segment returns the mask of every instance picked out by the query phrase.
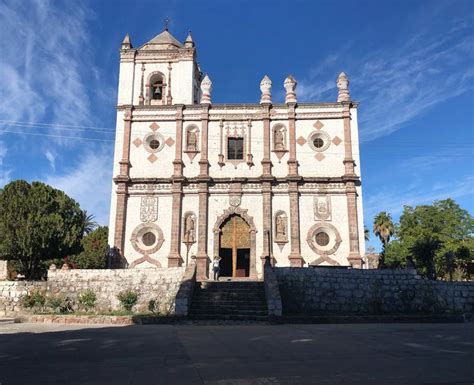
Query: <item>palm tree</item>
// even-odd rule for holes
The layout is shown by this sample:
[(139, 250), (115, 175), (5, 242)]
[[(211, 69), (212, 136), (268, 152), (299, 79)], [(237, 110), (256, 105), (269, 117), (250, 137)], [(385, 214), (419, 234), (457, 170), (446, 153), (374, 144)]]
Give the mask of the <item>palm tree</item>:
[(368, 228), (364, 226), (364, 235), (365, 241), (369, 241), (370, 237), (370, 232)]
[(98, 224), (94, 219), (94, 215), (92, 214), (87, 214), (87, 210), (83, 210), (83, 222), (84, 234), (86, 235), (90, 233), (95, 230), (98, 226)]
[(394, 225), (390, 214), (384, 211), (383, 211), (378, 214), (374, 217), (373, 231), (375, 235), (379, 238), (383, 246), (383, 248), (379, 265), (380, 267), (384, 267), (384, 262), (385, 250), (386, 246), (389, 242), (394, 233)]
[(441, 248), (442, 244), (439, 240), (431, 235), (424, 235), (417, 239), (414, 244), (410, 248), (410, 253), (415, 257), (418, 262), (426, 268), (426, 274), (429, 279), (436, 280), (436, 271), (434, 261), (435, 256), (437, 251)]

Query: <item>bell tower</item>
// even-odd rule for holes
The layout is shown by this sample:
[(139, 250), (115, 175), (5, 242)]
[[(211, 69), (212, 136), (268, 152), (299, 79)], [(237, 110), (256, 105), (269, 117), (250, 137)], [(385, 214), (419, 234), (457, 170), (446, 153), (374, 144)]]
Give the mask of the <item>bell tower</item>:
[(120, 53), (120, 70), (118, 96), (118, 106), (130, 105), (137, 106), (162, 106), (178, 104), (192, 105), (198, 103), (200, 99), (200, 85), (202, 78), (202, 74), (196, 60), (197, 56), (195, 45), (190, 31), (183, 43), (179, 42), (166, 28), (152, 39), (137, 49), (132, 46), (130, 35), (126, 35), (122, 43)]

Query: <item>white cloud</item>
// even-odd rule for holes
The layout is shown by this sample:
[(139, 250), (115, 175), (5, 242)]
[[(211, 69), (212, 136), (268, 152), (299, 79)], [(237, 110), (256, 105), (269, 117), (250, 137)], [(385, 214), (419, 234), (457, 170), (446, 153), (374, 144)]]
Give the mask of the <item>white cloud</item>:
[(55, 171), (56, 167), (55, 164), (56, 156), (50, 149), (46, 150), (44, 154), (48, 161), (53, 171)]
[[(474, 69), (472, 65), (474, 54), (472, 42), (472, 28), (467, 21), (452, 20), (455, 27), (442, 30), (433, 30), (428, 22), (424, 30), (418, 28), (411, 39), (386, 45), (369, 53), (359, 53), (354, 57), (347, 48), (340, 49), (338, 53), (329, 55), (317, 68), (310, 70), (306, 78), (301, 81), (298, 88), (299, 100), (335, 100), (337, 96), (335, 67), (344, 68), (347, 72), (351, 81), (351, 94), (354, 99), (361, 101), (359, 123), (362, 141), (369, 141), (396, 131), (402, 124), (415, 118), (434, 106), (442, 102), (459, 95), (474, 87)], [(328, 74), (333, 78), (328, 81)]]
[(7, 148), (4, 143), (0, 140), (0, 188), (2, 187), (10, 181), (10, 176), (11, 170), (5, 168), (3, 161), (7, 153)]
[(98, 152), (86, 152), (81, 158), (79, 165), (75, 168), (70, 169), (60, 175), (51, 175), (46, 178), (45, 183), (64, 191), (81, 205), (81, 208), (86, 209), (89, 214), (93, 214), (97, 222), (102, 225), (108, 225), (109, 216), (112, 176), (112, 154), (109, 148), (103, 146)]
[[(25, 2), (8, 0), (0, 3), (0, 20), (2, 40), (11, 43), (2, 45), (2, 64), (0, 68), (0, 114), (3, 120), (30, 122), (46, 121), (53, 123), (83, 125), (90, 125), (92, 120), (90, 112), (91, 101), (86, 84), (92, 78), (95, 68), (92, 61), (89, 45), (89, 33), (88, 22), (92, 15), (88, 8), (80, 2), (57, 2), (38, 0)], [(54, 129), (55, 135), (62, 132)], [(38, 127), (33, 128), (38, 131)]]

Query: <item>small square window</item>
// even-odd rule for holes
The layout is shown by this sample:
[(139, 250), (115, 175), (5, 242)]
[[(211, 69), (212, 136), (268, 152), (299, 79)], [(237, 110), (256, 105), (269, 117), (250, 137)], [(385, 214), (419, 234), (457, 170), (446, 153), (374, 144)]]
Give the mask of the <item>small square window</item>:
[(227, 155), (227, 159), (230, 160), (243, 160), (243, 138), (228, 138)]

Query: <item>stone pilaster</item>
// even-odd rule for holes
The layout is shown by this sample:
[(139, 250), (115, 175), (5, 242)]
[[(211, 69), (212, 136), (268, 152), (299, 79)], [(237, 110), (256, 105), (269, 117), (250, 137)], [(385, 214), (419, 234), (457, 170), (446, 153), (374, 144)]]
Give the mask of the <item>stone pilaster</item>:
[(199, 203), (198, 226), (198, 248), (196, 257), (197, 271), (197, 279), (206, 279), (208, 272), (208, 255), (207, 251), (208, 229), (208, 191), (209, 173), (208, 150), (208, 135), (209, 113), (209, 104), (204, 104), (201, 116), (201, 156), (199, 162), (200, 172), (199, 177)]
[(182, 150), (183, 142), (183, 113), (184, 105), (177, 105), (176, 120), (176, 129), (175, 158), (173, 162), (174, 170), (174, 177), (181, 177), (183, 174)]
[(270, 144), (270, 112), (271, 104), (262, 104), (263, 128), (263, 158), (261, 162), (263, 171), (262, 174), (263, 177), (267, 177), (271, 176), (271, 170), (270, 149), (271, 145)]
[(180, 254), (180, 241), (181, 231), (180, 231), (182, 204), (182, 185), (181, 181), (173, 181), (172, 188), (172, 206), (171, 229), (170, 252), (168, 256), (168, 267), (176, 267), (180, 266), (182, 262), (182, 258)]
[(299, 200), (298, 183), (295, 181), (290, 181), (289, 185), (290, 213), (290, 239), (291, 251), (289, 257), (291, 267), (303, 267), (303, 260), (301, 256), (300, 236), (299, 215)]
[(351, 266), (357, 268), (362, 268), (362, 259), (360, 255), (359, 244), (358, 218), (357, 207), (357, 194), (354, 182), (351, 181), (346, 183), (347, 210), (348, 212), (349, 238), (349, 244), (350, 248), (348, 260)]
[(199, 183), (199, 204), (198, 227), (198, 248), (196, 257), (197, 271), (197, 279), (201, 280), (207, 278), (208, 268), (207, 240), (208, 238), (208, 185), (206, 181)]
[(356, 176), (354, 168), (355, 164), (352, 152), (352, 145), (350, 117), (350, 109), (351, 103), (343, 101), (342, 103), (344, 107), (344, 133), (345, 155), (344, 159), (346, 186), (347, 212), (348, 216), (349, 236), (349, 242), (350, 248), (348, 260), (352, 267), (362, 268), (362, 259), (360, 255), (359, 244), (358, 218), (357, 205), (357, 194), (353, 178)]
[(122, 157), (119, 163), (120, 166), (119, 171), (119, 175), (114, 179), (117, 187), (116, 193), (117, 195), (115, 215), (114, 245), (119, 251), (121, 257), (124, 258), (124, 249), (126, 225), (126, 212), (128, 196), (128, 190), (127, 183), (129, 180), (130, 160), (129, 162), (130, 150), (131, 126), (132, 118), (131, 109), (127, 109), (124, 114), (124, 129), (123, 138)]
[(271, 193), (272, 195), (271, 181), (262, 181), (262, 201), (263, 223), (263, 252), (261, 256), (262, 266), (264, 265), (266, 258), (272, 256), (271, 247), (272, 249), (272, 200)]
[(295, 103), (288, 103), (288, 114), (289, 136), (289, 159), (287, 163), (289, 168), (288, 173), (289, 176), (294, 176), (298, 175), (298, 163), (296, 157), (296, 124), (295, 119), (296, 121), (296, 115), (295, 111), (296, 105)]

